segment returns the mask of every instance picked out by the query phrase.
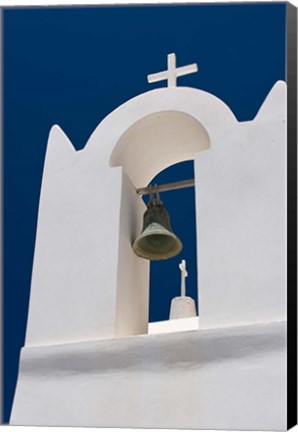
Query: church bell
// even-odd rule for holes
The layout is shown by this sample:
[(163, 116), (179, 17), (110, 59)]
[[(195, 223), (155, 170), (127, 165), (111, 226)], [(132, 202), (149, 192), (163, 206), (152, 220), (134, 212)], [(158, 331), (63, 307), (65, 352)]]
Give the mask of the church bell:
[(160, 199), (157, 191), (155, 199), (153, 193), (150, 193), (150, 200), (143, 218), (143, 229), (141, 233), (134, 242), (132, 246), (135, 254), (140, 257), (150, 260), (161, 260), (173, 257), (179, 254), (182, 249), (182, 243), (178, 237), (173, 232), (171, 227), (169, 214)]

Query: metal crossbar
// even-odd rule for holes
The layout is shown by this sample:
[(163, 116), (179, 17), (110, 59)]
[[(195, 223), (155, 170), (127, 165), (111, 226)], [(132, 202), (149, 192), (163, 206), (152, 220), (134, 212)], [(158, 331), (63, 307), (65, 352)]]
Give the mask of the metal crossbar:
[(185, 188), (192, 187), (195, 185), (194, 179), (188, 179), (190, 180), (185, 180), (181, 181), (168, 183), (159, 185), (153, 185), (148, 187), (140, 188), (136, 191), (138, 195), (143, 195), (150, 194), (150, 192), (154, 192), (156, 191), (160, 192), (174, 190)]

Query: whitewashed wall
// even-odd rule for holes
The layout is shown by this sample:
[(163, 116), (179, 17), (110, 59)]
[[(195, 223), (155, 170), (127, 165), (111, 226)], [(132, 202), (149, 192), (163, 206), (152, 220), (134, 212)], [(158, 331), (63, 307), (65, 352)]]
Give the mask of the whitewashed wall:
[(196, 161), (197, 240), (199, 279), (200, 327), (204, 328), (255, 322), (266, 322), (286, 319), (286, 186), (286, 85), (282, 82), (277, 82), (253, 122), (240, 123), (219, 141), (212, 142), (210, 151), (197, 154)]
[[(141, 227), (143, 205), (140, 197), (136, 197), (133, 204), (123, 180), (121, 165), (135, 188), (147, 185), (156, 174), (168, 166), (183, 160), (193, 159), (198, 152), (208, 149), (211, 141), (237, 124), (235, 117), (226, 105), (214, 96), (202, 91), (188, 88), (172, 88), (155, 90), (136, 97), (117, 109), (99, 124), (83, 150), (76, 152), (67, 138), (58, 126), (53, 127), (49, 139), (42, 185), (32, 279), (26, 345), (71, 342), (139, 333), (144, 333), (144, 318), (135, 307), (135, 296), (126, 296), (120, 289), (126, 290), (129, 284), (137, 291), (136, 280), (147, 280), (142, 289), (143, 297), (138, 300), (141, 310), (146, 311), (148, 303), (148, 263), (139, 258), (133, 258), (129, 247), (123, 248), (118, 240), (126, 237), (131, 239), (137, 230), (125, 222), (125, 211), (135, 213)], [(128, 266), (132, 266), (123, 285), (119, 285), (126, 259)], [(124, 315), (130, 315), (134, 324), (120, 327)], [(126, 201), (134, 205), (134, 210), (124, 205)], [(116, 300), (126, 298), (125, 304)], [(217, 121), (212, 122), (215, 114)]]
[(23, 350), (21, 369), (11, 422), (16, 425), (87, 426), (143, 428), (171, 428), (237, 430), (286, 430), (286, 376), (285, 323), (271, 323), (225, 329), (213, 329), (166, 334), (123, 338), (47, 347), (34, 347)]
[[(285, 430), (286, 426), (285, 288), (286, 274), (286, 188), (285, 83), (279, 81), (269, 94), (256, 118), (249, 122), (239, 123), (228, 107), (216, 97), (200, 90), (185, 88), (168, 88), (151, 91), (127, 102), (101, 122), (82, 151), (76, 152), (60, 128), (54, 125), (49, 138), (40, 202), (26, 341), (21, 357), (20, 370), (11, 419), (12, 424), (41, 425), (155, 427), (176, 428)], [(133, 189), (146, 185), (161, 170), (177, 162), (195, 159), (200, 321), (200, 330), (168, 334), (133, 336), (147, 332), (149, 271), (148, 262), (134, 256), (129, 245), (141, 227), (144, 205)]]

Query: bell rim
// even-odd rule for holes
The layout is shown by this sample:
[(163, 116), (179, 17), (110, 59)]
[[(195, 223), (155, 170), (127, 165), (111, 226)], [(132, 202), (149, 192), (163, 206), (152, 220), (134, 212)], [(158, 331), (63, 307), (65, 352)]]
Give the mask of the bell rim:
[[(143, 231), (142, 235), (142, 239), (148, 236), (157, 235), (163, 235), (167, 237), (171, 237), (176, 240), (175, 247), (171, 253), (165, 253), (163, 257), (161, 254), (156, 253), (156, 254), (152, 253), (148, 259), (148, 253), (143, 252), (141, 248), (139, 248), (139, 238), (136, 239), (132, 245), (133, 251), (137, 256), (151, 261), (164, 260), (172, 258), (178, 255), (183, 249), (183, 245), (180, 239), (172, 232), (168, 230), (160, 224), (153, 222)], [(152, 226), (154, 226), (155, 231), (152, 235)]]

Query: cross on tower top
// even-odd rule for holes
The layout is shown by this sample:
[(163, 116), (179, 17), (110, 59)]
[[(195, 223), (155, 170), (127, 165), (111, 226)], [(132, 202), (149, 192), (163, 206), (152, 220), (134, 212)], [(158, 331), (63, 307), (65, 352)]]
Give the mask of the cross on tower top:
[(167, 80), (168, 87), (176, 87), (177, 77), (193, 73), (198, 71), (198, 67), (196, 63), (189, 65), (181, 67), (176, 68), (176, 55), (173, 53), (167, 55), (167, 60), (168, 66), (167, 70), (157, 73), (148, 75), (147, 78), (149, 83), (157, 82), (163, 80)]

